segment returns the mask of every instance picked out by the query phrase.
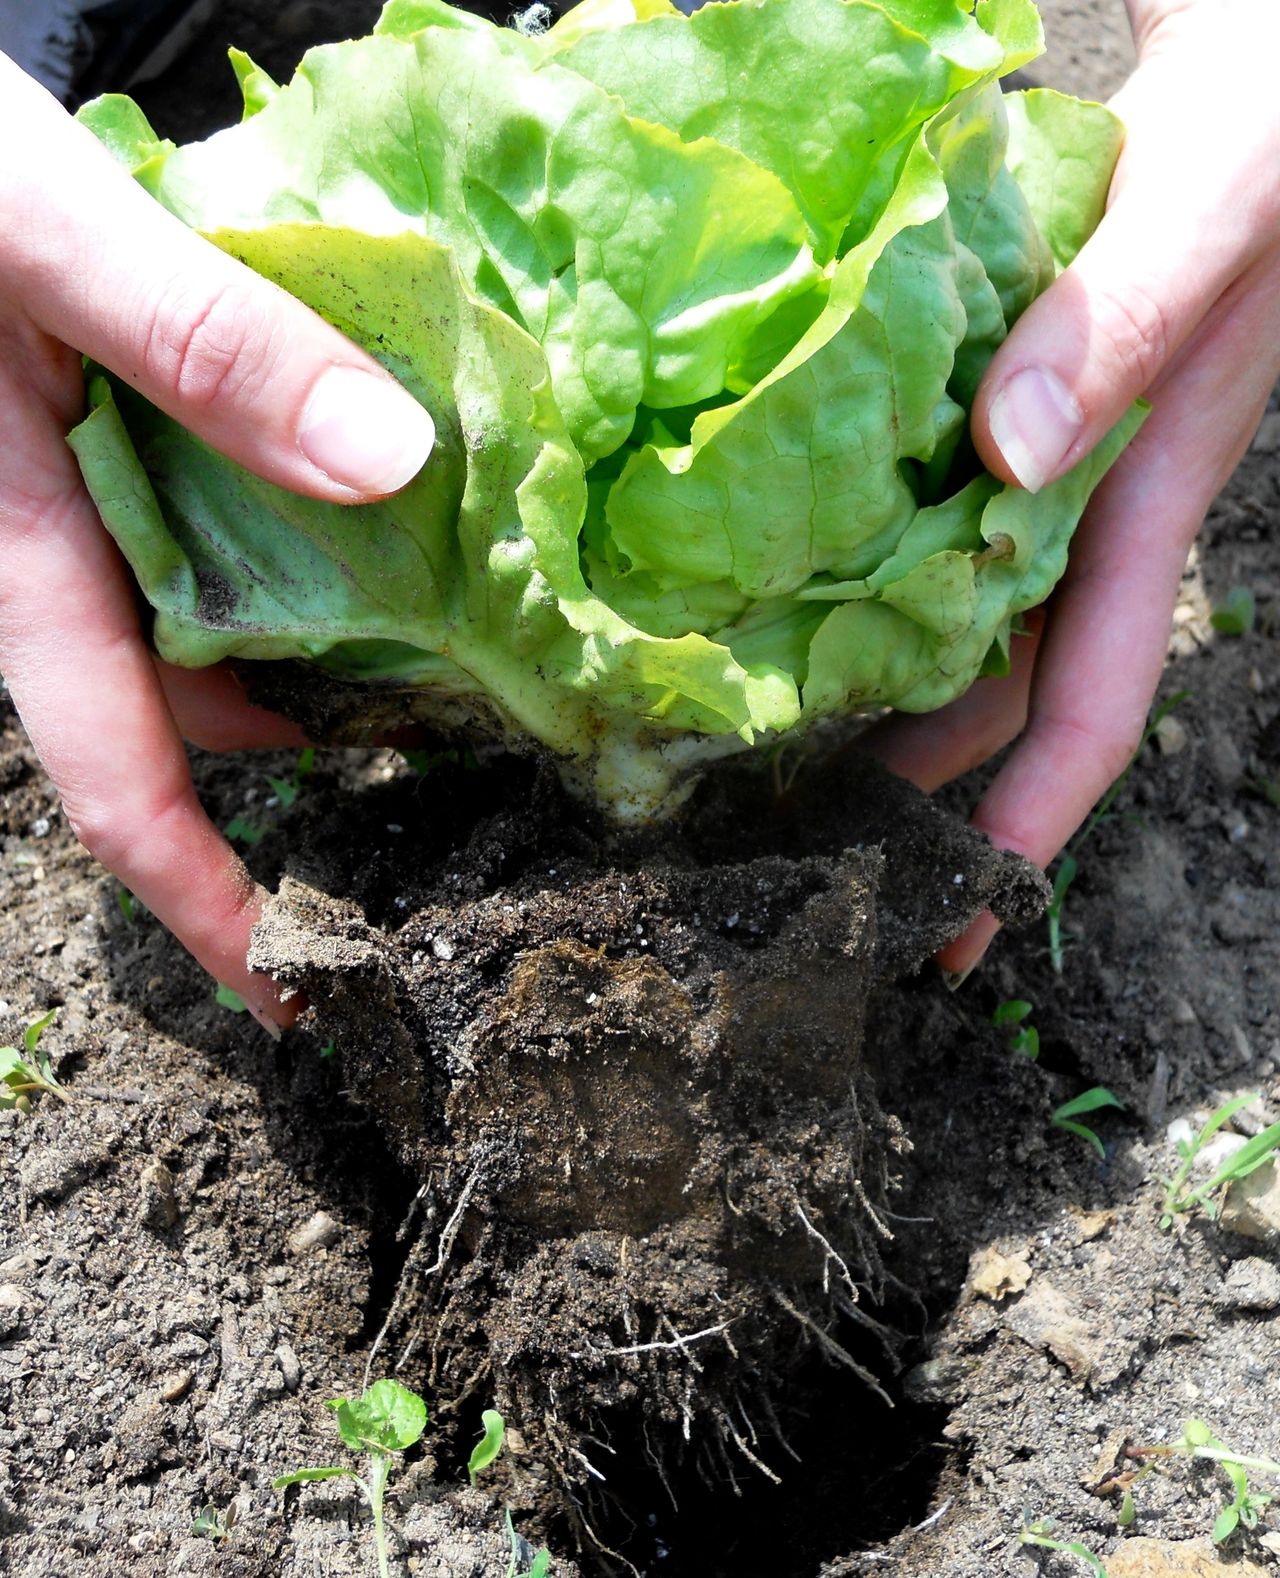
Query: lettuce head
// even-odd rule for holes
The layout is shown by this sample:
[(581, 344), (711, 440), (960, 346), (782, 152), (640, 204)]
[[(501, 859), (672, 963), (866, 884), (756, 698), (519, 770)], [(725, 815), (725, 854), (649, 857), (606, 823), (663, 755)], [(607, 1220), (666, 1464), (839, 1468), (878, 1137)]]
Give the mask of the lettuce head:
[(546, 748), (615, 815), (641, 817), (672, 803), (698, 763), (848, 711), (935, 709), (1006, 664), (1011, 628), (1062, 574), (1070, 537), (1092, 489), (1133, 429), (1136, 415), (1068, 475), (1033, 496), (985, 473), (968, 438), (968, 411), (985, 366), (1017, 317), (1069, 262), (1099, 219), (1122, 134), (1107, 110), (1044, 91), (1003, 95), (998, 82), (1042, 47), (1032, 0), (727, 0), (685, 15), (663, 0), (586, 0), (541, 34), (499, 28), (437, 0), (390, 0), (372, 36), (313, 50), (284, 87), (233, 51), (246, 106), (243, 123), (190, 147), (160, 139), (127, 97), (95, 100), (81, 115), (159, 203), (311, 306), (377, 357), (432, 413), (439, 437), (427, 465), (401, 494), (373, 506), (344, 507), (297, 498), (250, 476), (98, 369), (90, 377), (90, 414), (70, 437), (94, 499), (153, 607), (155, 647), (173, 664), (291, 658), (403, 702), (405, 716)]

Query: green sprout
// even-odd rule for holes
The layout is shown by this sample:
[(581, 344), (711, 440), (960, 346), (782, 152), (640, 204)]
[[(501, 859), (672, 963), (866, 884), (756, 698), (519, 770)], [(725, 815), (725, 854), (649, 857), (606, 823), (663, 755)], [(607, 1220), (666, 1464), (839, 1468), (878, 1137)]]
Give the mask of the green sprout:
[[(315, 763), (315, 749), (309, 746), (300, 752), (292, 775), (289, 779), (265, 774), (265, 779), (281, 809), (287, 809), (293, 805), (301, 793), (304, 781), (313, 771)], [(225, 835), (230, 839), (239, 841), (251, 847), (259, 844), (275, 824), (275, 819), (269, 815), (257, 819), (239, 815), (224, 827)]]
[(251, 847), (261, 842), (269, 830), (268, 824), (237, 816), (223, 828), (227, 839), (240, 842)]
[[(512, 1553), (504, 1578), (546, 1578), (550, 1568), (550, 1553), (545, 1548), (537, 1551), (515, 1530), (510, 1510), (504, 1508), (507, 1528)], [(483, 1435), (469, 1456), (468, 1472), (470, 1482), (474, 1487), (478, 1475), (495, 1461), (503, 1449), (506, 1434), (503, 1416), (497, 1410), (487, 1409), (482, 1412)]]
[(301, 792), (304, 781), (314, 769), (315, 759), (315, 750), (311, 746), (300, 752), (293, 776), (287, 779), (268, 775), (266, 780), (282, 807), (287, 809), (293, 805)]
[(1078, 862), (1073, 855), (1064, 853), (1054, 874), (1051, 897), (1046, 909), (1051, 966), (1056, 974), (1063, 974), (1065, 951), (1062, 930), (1062, 914), (1066, 895), (1078, 872)]
[(288, 1473), (273, 1481), (273, 1487), (280, 1490), (292, 1485), (346, 1477), (354, 1481), (372, 1513), (379, 1578), (390, 1578), (384, 1511), (385, 1489), (395, 1458), (420, 1439), (427, 1421), (427, 1408), (424, 1400), (392, 1379), (375, 1381), (358, 1399), (334, 1398), (325, 1404), (334, 1412), (341, 1441), (349, 1450), (367, 1455), (367, 1476), (347, 1466), (308, 1467)]
[(1054, 1525), (1052, 1519), (1045, 1519), (1024, 1525), (1019, 1537), (1021, 1544), (1073, 1555), (1085, 1562), (1097, 1578), (1108, 1578), (1106, 1569), (1100, 1560), (1079, 1541), (1061, 1541), (1050, 1536)]
[(1127, 1456), (1140, 1460), (1181, 1455), (1220, 1465), (1230, 1481), (1234, 1492), (1232, 1500), (1222, 1509), (1214, 1523), (1213, 1538), (1216, 1544), (1223, 1544), (1241, 1527), (1249, 1531), (1256, 1527), (1260, 1513), (1275, 1499), (1272, 1493), (1254, 1491), (1249, 1488), (1249, 1472), (1280, 1475), (1280, 1463), (1267, 1458), (1241, 1454), (1228, 1447), (1214, 1435), (1206, 1421), (1193, 1418), (1184, 1423), (1182, 1436), (1176, 1442), (1153, 1446), (1127, 1448)]
[(1243, 584), (1231, 588), (1222, 601), (1213, 608), (1210, 617), (1211, 626), (1221, 634), (1237, 637), (1247, 634), (1253, 627), (1256, 616), (1256, 599), (1251, 589)]
[(1063, 974), (1065, 950), (1062, 926), (1063, 910), (1066, 894), (1080, 871), (1076, 853), (1100, 825), (1112, 818), (1114, 804), (1142, 751), (1164, 719), (1192, 693), (1181, 689), (1156, 707), (1150, 715), (1136, 748), (1127, 765), (1098, 803), (1090, 817), (1061, 858), (1053, 878), (1051, 899), (1046, 909), (1050, 961), (1055, 974)]
[(991, 1024), (998, 1028), (1011, 1028), (1010, 1045), (1013, 1051), (1033, 1061), (1038, 1058), (1040, 1050), (1039, 1032), (1034, 1026), (1024, 1023), (1033, 1011), (1033, 1003), (1022, 999), (1003, 1000), (992, 1013)]
[(229, 1539), (233, 1530), (236, 1519), (235, 1506), (233, 1502), (223, 1513), (210, 1502), (203, 1507), (192, 1523), (191, 1532), (195, 1537), (206, 1538), (215, 1543)]
[(230, 987), (218, 983), (215, 994), (215, 1001), (222, 1007), (237, 1015), (247, 1012), (247, 1006), (242, 997)]
[(1216, 1218), (1219, 1206), (1214, 1197), (1229, 1184), (1244, 1178), (1267, 1162), (1280, 1147), (1280, 1123), (1273, 1124), (1247, 1141), (1215, 1170), (1208, 1180), (1188, 1191), (1187, 1182), (1196, 1158), (1210, 1138), (1240, 1110), (1260, 1100), (1258, 1093), (1249, 1093), (1234, 1098), (1217, 1108), (1191, 1141), (1178, 1141), (1179, 1167), (1171, 1179), (1166, 1179), (1160, 1228), (1168, 1232), (1178, 1214), (1202, 1208), (1211, 1219)]
[(29, 1024), (23, 1033), (21, 1050), (12, 1046), (0, 1046), (0, 1110), (16, 1110), (25, 1115), (31, 1111), (31, 1098), (36, 1095), (50, 1094), (67, 1103), (71, 1099), (55, 1075), (48, 1054), (38, 1048), (44, 1031), (56, 1019), (56, 1008)]
[(1091, 1127), (1075, 1120), (1084, 1115), (1105, 1108), (1124, 1110), (1124, 1104), (1110, 1091), (1104, 1087), (1094, 1087), (1057, 1107), (1050, 1118), (1054, 1125), (1082, 1138), (1095, 1149), (1100, 1158), (1105, 1159), (1105, 1148), (1101, 1139)]
[(506, 1522), (511, 1548), (511, 1556), (504, 1578), (547, 1578), (551, 1560), (549, 1549), (544, 1548), (535, 1552), (532, 1546), (515, 1529), (509, 1508), (506, 1512)]
[(502, 1450), (505, 1438), (505, 1423), (502, 1415), (495, 1410), (487, 1409), (482, 1412), (483, 1436), (473, 1450), (468, 1461), (468, 1474), (470, 1482), (474, 1487), (478, 1474), (494, 1462)]

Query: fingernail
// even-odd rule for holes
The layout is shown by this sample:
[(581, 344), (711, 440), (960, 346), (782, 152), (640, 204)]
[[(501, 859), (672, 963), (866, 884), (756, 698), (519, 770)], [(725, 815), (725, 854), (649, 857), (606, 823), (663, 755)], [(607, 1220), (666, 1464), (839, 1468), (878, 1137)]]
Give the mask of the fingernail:
[(1023, 487), (1032, 493), (1039, 491), (1056, 472), (1083, 429), (1083, 413), (1073, 394), (1053, 372), (1030, 366), (1015, 373), (993, 398), (987, 414), (991, 435), (1005, 461)]
[(304, 411), (298, 439), (299, 447), (309, 461), (337, 483), (361, 493), (385, 494), (397, 491), (413, 479), (430, 454), (436, 437), (432, 416), (398, 385), (352, 366), (333, 365), (318, 379)]
[(263, 1011), (246, 1002), (245, 1007), (258, 1024), (267, 1032), (271, 1039), (278, 1042), (282, 1037), (282, 1028), (278, 1023)]
[(955, 992), (970, 978), (980, 961), (976, 961), (963, 970), (958, 972), (941, 969), (944, 983), (949, 991)]

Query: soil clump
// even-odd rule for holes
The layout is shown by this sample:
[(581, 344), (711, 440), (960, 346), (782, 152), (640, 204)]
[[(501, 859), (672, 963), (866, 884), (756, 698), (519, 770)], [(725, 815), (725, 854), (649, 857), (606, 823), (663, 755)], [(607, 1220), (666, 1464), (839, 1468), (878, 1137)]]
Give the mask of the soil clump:
[(432, 1385), (450, 1410), (483, 1387), (581, 1511), (584, 1487), (606, 1481), (589, 1445), (643, 1434), (655, 1471), (670, 1478), (695, 1464), (705, 1480), (763, 1473), (790, 1449), (774, 1409), (802, 1354), (811, 1347), (880, 1390), (872, 1370), (831, 1333), (839, 1318), (878, 1335), (892, 1369), (894, 1338), (866, 1306), (882, 1297), (892, 1178), (909, 1144), (862, 1072), (862, 1040), (868, 1000), (878, 981), (912, 968), (983, 909), (1023, 920), (1044, 905), (1043, 879), (853, 752), (800, 765), (795, 787), (778, 798), (767, 766), (729, 768), (707, 782), (682, 820), (643, 835), (612, 833), (563, 794), (552, 772), (521, 763), (434, 772), (428, 781), (434, 813), (417, 836), (397, 819), (393, 891), (368, 892), (378, 926), (346, 894), (362, 891), (377, 856), (350, 827), (340, 859), (326, 828), (300, 840), (291, 877), (255, 934), (254, 964), (305, 993), (316, 1033), (339, 1046), (353, 1096), (369, 1106), (422, 1193), (423, 1234), (405, 1269), (389, 1352), (431, 1354)]

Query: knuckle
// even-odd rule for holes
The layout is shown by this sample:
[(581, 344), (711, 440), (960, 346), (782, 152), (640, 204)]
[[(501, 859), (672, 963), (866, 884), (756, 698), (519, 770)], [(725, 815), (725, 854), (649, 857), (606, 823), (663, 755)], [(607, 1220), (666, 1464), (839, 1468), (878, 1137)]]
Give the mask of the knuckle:
[(1172, 336), (1168, 309), (1157, 293), (1130, 279), (1120, 288), (1102, 290), (1093, 305), (1093, 319), (1123, 380), (1137, 391), (1144, 390), (1153, 382), (1172, 350)]
[(100, 864), (113, 873), (121, 871), (126, 865), (131, 840), (122, 830), (118, 816), (113, 815), (112, 808), (95, 796), (89, 796), (83, 799), (71, 799), (64, 794), (62, 804), (67, 822), (78, 841)]
[(195, 300), (181, 284), (160, 300), (155, 310), (146, 343), (147, 370), (181, 406), (204, 410), (251, 397), (260, 390), (274, 351), (274, 333), (255, 287), (223, 282)]
[(163, 834), (163, 826), (175, 813), (180, 812), (193, 792), (189, 783), (171, 781), (157, 786), (143, 806), (130, 806), (125, 813), (121, 806), (92, 792), (84, 797), (63, 795), (63, 808), (69, 825), (82, 846), (106, 869), (123, 877), (137, 863), (140, 841), (151, 842)]
[(1082, 721), (1060, 713), (1037, 720), (1033, 731), (1039, 744), (1054, 736), (1053, 742), (1059, 746), (1065, 743), (1093, 768), (1094, 786), (1099, 796), (1125, 771), (1140, 746), (1146, 713), (1139, 717), (1111, 720), (1104, 727), (1090, 720)]

